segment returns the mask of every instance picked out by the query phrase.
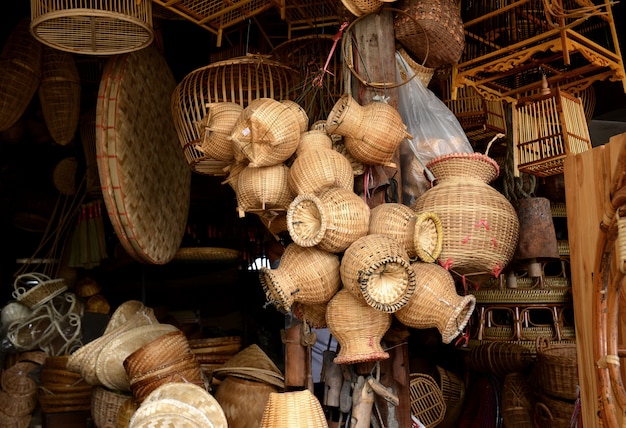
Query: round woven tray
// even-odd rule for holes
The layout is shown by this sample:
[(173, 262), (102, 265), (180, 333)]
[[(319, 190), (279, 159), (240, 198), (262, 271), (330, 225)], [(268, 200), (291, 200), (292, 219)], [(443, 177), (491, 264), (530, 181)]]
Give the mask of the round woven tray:
[(175, 143), (177, 138), (174, 126), (170, 120), (169, 99), (175, 85), (175, 80), (166, 62), (155, 48), (148, 48), (123, 56), (116, 63), (111, 78), (106, 121), (107, 129), (106, 145), (98, 145), (106, 151), (98, 154), (109, 161), (100, 163), (110, 178), (113, 198), (104, 198), (109, 211), (117, 210), (125, 235), (141, 261), (154, 264), (164, 264), (172, 259), (181, 242), (186, 225), (189, 203), (191, 173)]

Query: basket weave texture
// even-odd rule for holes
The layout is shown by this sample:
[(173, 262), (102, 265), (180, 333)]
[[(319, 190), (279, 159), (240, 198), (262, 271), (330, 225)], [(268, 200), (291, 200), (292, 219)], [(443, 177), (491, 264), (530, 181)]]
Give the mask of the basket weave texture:
[(220, 161), (230, 162), (234, 159), (234, 155), (231, 142), (229, 137), (243, 110), (240, 104), (230, 102), (220, 102), (207, 105), (207, 113), (199, 125), (199, 132), (203, 137), (202, 144), (197, 148), (207, 156)]
[[(396, 6), (406, 14), (399, 14), (394, 19), (395, 37), (407, 50), (420, 60), (425, 60), (425, 66), (434, 68), (457, 63), (461, 57), (465, 46), (464, 29), (459, 7), (455, 0), (400, 0)], [(420, 25), (415, 25), (416, 21)]]
[(519, 233), (519, 219), (511, 203), (500, 193), (488, 183), (497, 177), (499, 170), (497, 163), (493, 159), (479, 153), (455, 153), (438, 157), (426, 164), (437, 180), (435, 186), (429, 189), (416, 199), (412, 208), (418, 212), (434, 212), (441, 220), (443, 232), (443, 247), (439, 260), (443, 265), (459, 274), (482, 274), (497, 277), (510, 261), (516, 249)]
[(415, 273), (416, 283), (414, 292), (405, 306), (399, 309), (395, 313), (397, 319), (407, 326), (420, 329), (436, 327), (441, 334), (443, 343), (448, 344), (463, 331), (474, 311), (476, 300), (473, 295), (461, 296), (457, 294), (454, 280), (452, 276), (446, 269), (435, 263), (415, 262), (411, 265)]
[(435, 380), (429, 375), (422, 373), (411, 373), (409, 377), (410, 378), (409, 389), (411, 404), (410, 402), (411, 413), (415, 416), (427, 427), (435, 427), (444, 419), (446, 410), (446, 404), (441, 389)]
[(391, 313), (395, 312), (408, 303), (415, 290), (416, 284), (415, 272), (410, 263), (407, 253), (399, 243), (389, 236), (378, 234), (374, 235), (366, 235), (353, 242), (344, 253), (340, 268), (341, 279), (344, 286), (356, 299), (369, 305), (376, 310)]
[(302, 133), (300, 137), (300, 141), (296, 150), (296, 157), (308, 150), (329, 149), (333, 149), (333, 142), (330, 136), (322, 129), (316, 129), (312, 127), (311, 129)]
[(80, 77), (74, 59), (70, 53), (44, 46), (42, 50), (41, 80), (38, 92), (45, 122), (50, 133), (55, 142), (61, 145), (65, 145), (72, 141), (77, 130), (80, 113), (81, 89)]
[(293, 196), (288, 185), (289, 168), (283, 164), (263, 167), (254, 167), (246, 166), (237, 174), (235, 191), (240, 213), (247, 212), (251, 212), (256, 213), (270, 210), (275, 211), (287, 211), (289, 205), (293, 200)]
[(262, 418), (270, 394), (279, 392), (279, 387), (262, 382), (230, 376), (227, 376), (220, 382), (214, 395), (224, 412), (228, 422), (228, 427), (258, 426)]
[(96, 426), (97, 427), (101, 427), (116, 426), (118, 418), (118, 412), (121, 407), (132, 395), (126, 392), (110, 390), (101, 386), (98, 386), (93, 389), (91, 400), (91, 415)]
[(223, 176), (227, 162), (212, 158), (199, 150), (204, 138), (197, 125), (207, 115), (207, 104), (222, 102), (234, 102), (245, 108), (253, 100), (259, 98), (271, 98), (277, 100), (286, 100), (292, 96), (298, 72), (284, 64), (259, 55), (250, 55), (216, 62), (195, 70), (185, 76), (176, 87), (171, 96), (171, 109), (180, 145), (191, 170), (201, 174)]
[(578, 379), (577, 352), (575, 343), (565, 344), (552, 344), (544, 338), (537, 338), (537, 369), (541, 386), (544, 392), (554, 397), (569, 400), (573, 400), (577, 399)]
[(0, 53), (0, 131), (6, 131), (20, 119), (30, 103), (40, 83), (42, 45), (31, 34), (29, 30), (29, 20), (23, 18), (11, 32)]
[(390, 355), (382, 349), (381, 342), (382, 338), (391, 325), (392, 315), (375, 309), (353, 296), (347, 289), (343, 288), (335, 294), (327, 305), (326, 320), (330, 331), (340, 344), (339, 353), (334, 359), (335, 364), (353, 364), (361, 362), (386, 360)]
[(303, 428), (322, 428), (328, 426), (322, 407), (317, 398), (307, 389), (302, 391), (298, 391), (270, 394), (259, 426), (261, 428), (285, 428), (296, 426)]
[(295, 302), (307, 304), (327, 303), (338, 290), (341, 284), (339, 257), (334, 254), (315, 247), (303, 247), (295, 243), (290, 243), (286, 248), (281, 258), (280, 265), (275, 270), (264, 267), (260, 268), (260, 280), (268, 302), (272, 302), (280, 311), (289, 312)]
[[(290, 190), (294, 195), (314, 193), (320, 193), (324, 188), (331, 187), (340, 187), (352, 191), (354, 184), (354, 176), (352, 166), (349, 160), (342, 154), (332, 149), (332, 142), (329, 148), (317, 149), (310, 149), (300, 153), (291, 165), (289, 170), (288, 183)], [(326, 137), (329, 143), (330, 139)]]
[(481, 344), (471, 349), (467, 361), (469, 366), (474, 370), (484, 373), (491, 373), (503, 377), (510, 373), (521, 372), (525, 370), (534, 360), (532, 351), (524, 346), (513, 342), (500, 342), (494, 341), (489, 343)]
[(315, 246), (322, 250), (334, 253), (342, 252), (358, 239), (368, 234), (370, 215), (370, 209), (366, 202), (353, 191), (342, 187), (329, 187), (321, 190), (318, 194), (299, 194), (291, 203), (287, 212), (287, 224), (290, 235), (295, 243), (304, 247), (310, 247)]
[(154, 38), (152, 26), (152, 2), (137, 2), (130, 0), (107, 2), (91, 0), (32, 0), (31, 5), (31, 30), (35, 37), (43, 43), (58, 50), (91, 55), (113, 55), (126, 53), (142, 49), (150, 45)]

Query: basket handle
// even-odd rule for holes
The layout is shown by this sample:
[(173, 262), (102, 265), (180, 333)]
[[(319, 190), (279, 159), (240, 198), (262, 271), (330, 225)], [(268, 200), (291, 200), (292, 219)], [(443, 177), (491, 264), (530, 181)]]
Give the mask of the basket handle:
[(547, 350), (550, 346), (550, 341), (548, 338), (543, 336), (539, 336), (536, 340), (536, 350), (539, 351), (543, 351)]
[(554, 418), (551, 411), (550, 410), (545, 404), (541, 402), (537, 402), (535, 405), (535, 411), (542, 416), (550, 417), (551, 422)]
[[(411, 77), (401, 82), (392, 83), (386, 82), (374, 82), (368, 81), (361, 77), (356, 71), (352, 60), (352, 56), (347, 54), (346, 49), (348, 45), (346, 41), (350, 42), (350, 31), (355, 24), (364, 18), (371, 15), (371, 13), (362, 15), (350, 23), (350, 24), (346, 29), (344, 38), (342, 45), (343, 55), (342, 55), (344, 63), (354, 77), (362, 84), (367, 87), (371, 87), (379, 89), (393, 89), (404, 85), (413, 80), (417, 75), (417, 73), (413, 73)], [(427, 42), (427, 48), (425, 57), (422, 63), (422, 67), (425, 64), (429, 53), (429, 47), (428, 36), (419, 22), (412, 16), (405, 11), (400, 9), (383, 7), (378, 13), (386, 11), (396, 12), (407, 16), (419, 26), (421, 27)]]
[(52, 279), (46, 275), (41, 273), (34, 272), (32, 273), (28, 273), (22, 274), (17, 276), (14, 282), (14, 289), (25, 288), (19, 284), (21, 284), (26, 280), (30, 279), (38, 282), (37, 286), (38, 285)]

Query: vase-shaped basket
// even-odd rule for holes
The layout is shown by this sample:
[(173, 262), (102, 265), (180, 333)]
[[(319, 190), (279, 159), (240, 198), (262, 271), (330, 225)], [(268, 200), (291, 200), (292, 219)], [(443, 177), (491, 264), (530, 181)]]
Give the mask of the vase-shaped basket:
[(198, 126), (198, 131), (202, 138), (202, 143), (196, 148), (209, 157), (221, 161), (230, 162), (234, 159), (234, 155), (230, 138), (233, 129), (242, 114), (243, 106), (233, 102), (217, 102), (207, 104), (207, 112)]
[(340, 187), (352, 191), (354, 187), (354, 176), (352, 166), (347, 158), (340, 153), (330, 148), (306, 150), (298, 155), (290, 166), (288, 180), (288, 184), (291, 191), (294, 195), (317, 193), (321, 192), (323, 189), (331, 187)]

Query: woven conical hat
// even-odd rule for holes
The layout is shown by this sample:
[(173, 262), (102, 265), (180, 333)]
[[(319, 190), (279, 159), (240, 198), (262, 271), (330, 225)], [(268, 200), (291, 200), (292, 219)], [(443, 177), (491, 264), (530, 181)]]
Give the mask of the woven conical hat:
[(235, 355), (221, 367), (214, 370), (212, 375), (218, 379), (222, 379), (226, 376), (231, 376), (264, 382), (283, 388), (284, 388), (284, 376), (280, 370), (261, 348), (257, 344), (252, 344)]

